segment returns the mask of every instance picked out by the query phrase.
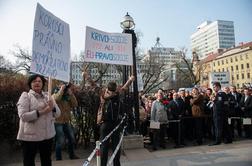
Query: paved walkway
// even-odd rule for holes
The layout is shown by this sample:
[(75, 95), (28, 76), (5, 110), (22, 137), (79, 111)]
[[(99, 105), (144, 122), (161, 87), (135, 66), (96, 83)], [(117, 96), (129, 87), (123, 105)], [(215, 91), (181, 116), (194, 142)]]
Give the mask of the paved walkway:
[[(252, 140), (243, 140), (241, 141), (237, 141), (232, 144), (223, 144), (216, 146), (212, 146), (210, 147), (206, 145), (198, 146), (190, 146), (182, 148), (174, 149), (167, 149), (150, 152), (146, 149), (125, 150), (121, 158), (122, 166), (192, 166), (196, 165), (227, 166), (252, 166)], [(84, 159), (74, 160), (66, 160), (60, 161), (53, 161), (53, 166), (82, 166)], [(20, 162), (19, 163), (5, 164), (3, 165), (16, 166), (23, 166)], [(92, 161), (91, 165), (95, 166), (95, 157)], [(82, 156), (86, 157), (90, 154), (84, 154)], [(39, 163), (36, 165), (40, 165)]]

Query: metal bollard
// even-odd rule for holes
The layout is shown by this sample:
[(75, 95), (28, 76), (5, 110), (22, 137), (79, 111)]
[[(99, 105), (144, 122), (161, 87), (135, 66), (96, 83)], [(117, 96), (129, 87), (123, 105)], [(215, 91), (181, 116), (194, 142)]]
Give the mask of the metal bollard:
[(96, 154), (97, 162), (97, 166), (101, 166), (101, 157), (100, 154), (101, 156), (100, 149), (100, 141), (96, 141)]

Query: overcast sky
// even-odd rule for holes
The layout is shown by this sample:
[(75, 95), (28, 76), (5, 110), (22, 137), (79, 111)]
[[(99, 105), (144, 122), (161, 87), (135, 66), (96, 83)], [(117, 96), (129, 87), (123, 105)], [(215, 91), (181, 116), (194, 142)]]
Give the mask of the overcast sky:
[(33, 27), (37, 1), (45, 8), (61, 19), (68, 23), (70, 27), (71, 49), (72, 55), (77, 55), (84, 49), (85, 41), (85, 26), (90, 26), (103, 31), (110, 32), (122, 32), (120, 24), (127, 11), (133, 18), (136, 25), (135, 30), (142, 33), (139, 47), (146, 50), (155, 45), (156, 37), (159, 36), (161, 44), (165, 47), (171, 47), (178, 48), (185, 46), (190, 50), (190, 35), (195, 32), (198, 25), (207, 20), (213, 21), (218, 20), (227, 20), (234, 21), (236, 43), (252, 41), (252, 0), (160, 0), (72, 0), (0, 0), (0, 55), (4, 55), (8, 59), (12, 61), (13, 57), (10, 55), (9, 51), (14, 49), (13, 45), (18, 44), (23, 48), (31, 50), (32, 46)]

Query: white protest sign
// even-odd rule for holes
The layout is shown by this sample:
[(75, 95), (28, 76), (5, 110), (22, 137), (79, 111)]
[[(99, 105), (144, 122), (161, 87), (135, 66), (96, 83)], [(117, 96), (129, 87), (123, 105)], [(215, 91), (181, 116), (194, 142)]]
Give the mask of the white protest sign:
[(222, 87), (226, 87), (229, 86), (230, 82), (230, 79), (229, 72), (211, 72), (210, 75), (210, 85), (211, 89), (214, 82), (220, 82), (220, 83)]
[(133, 65), (132, 46), (132, 38), (131, 34), (121, 33), (107, 33), (90, 27), (86, 27), (86, 33), (85, 48), (84, 61), (87, 62), (107, 63), (110, 64), (129, 65)]
[(41, 75), (51, 77), (60, 80), (64, 81), (69, 82), (70, 78), (70, 38), (69, 25), (45, 9), (38, 3), (37, 5), (35, 18), (34, 25), (33, 37), (32, 52), (32, 61), (30, 71)]

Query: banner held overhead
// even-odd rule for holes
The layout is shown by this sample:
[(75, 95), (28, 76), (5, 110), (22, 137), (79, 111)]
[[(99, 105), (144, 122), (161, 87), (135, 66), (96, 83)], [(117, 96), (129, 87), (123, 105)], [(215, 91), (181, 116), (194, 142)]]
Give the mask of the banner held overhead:
[(133, 64), (132, 47), (132, 38), (131, 34), (121, 33), (109, 33), (98, 30), (87, 26), (86, 29), (85, 51), (84, 60), (86, 62), (108, 63), (109, 64), (128, 65), (132, 65)]

